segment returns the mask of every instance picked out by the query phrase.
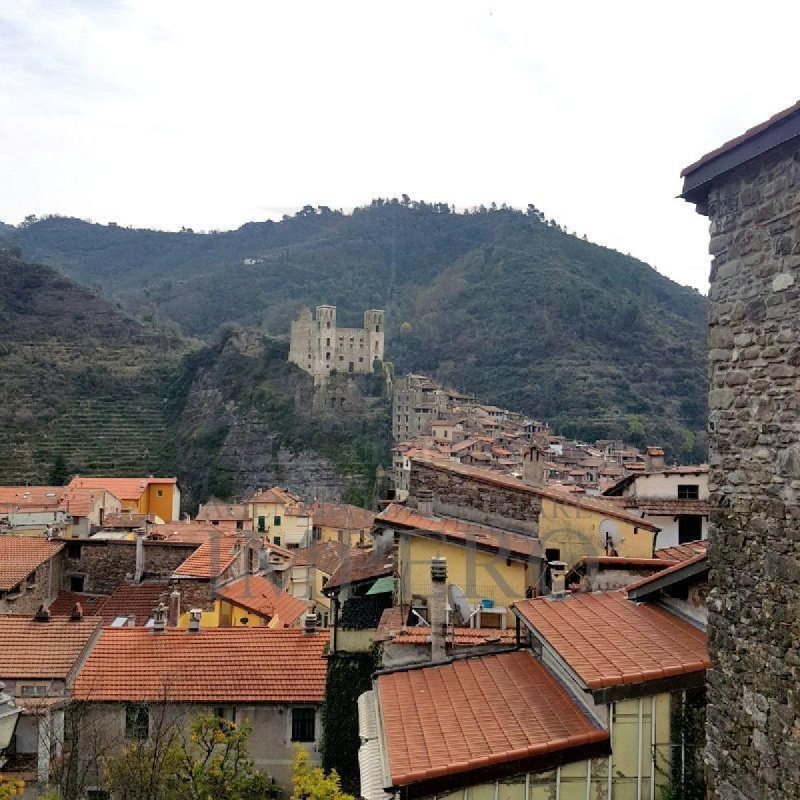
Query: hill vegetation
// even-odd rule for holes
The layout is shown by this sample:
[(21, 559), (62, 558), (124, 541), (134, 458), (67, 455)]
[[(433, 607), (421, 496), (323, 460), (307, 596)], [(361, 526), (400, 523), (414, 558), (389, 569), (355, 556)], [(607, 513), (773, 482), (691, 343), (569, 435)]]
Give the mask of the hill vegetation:
[(273, 336), (287, 336), (290, 321), (302, 305), (336, 304), (343, 324), (359, 324), (362, 311), (374, 306), (387, 309), (387, 355), (398, 372), (425, 371), (491, 401), (550, 421), (559, 432), (582, 437), (621, 437), (636, 444), (664, 443), (673, 458), (702, 460), (705, 449), (705, 299), (695, 290), (674, 283), (643, 262), (571, 235), (532, 206), (525, 211), (493, 207), (458, 213), (445, 204), (418, 203), (406, 198), (376, 201), (349, 214), (309, 206), (282, 221), (249, 223), (234, 231), (217, 233), (171, 233), (103, 226), (66, 218), (30, 219), (10, 237), (26, 254), (58, 267), (80, 282), (101, 290), (144, 320), (166, 320), (188, 336), (209, 337), (219, 325), (233, 320)]

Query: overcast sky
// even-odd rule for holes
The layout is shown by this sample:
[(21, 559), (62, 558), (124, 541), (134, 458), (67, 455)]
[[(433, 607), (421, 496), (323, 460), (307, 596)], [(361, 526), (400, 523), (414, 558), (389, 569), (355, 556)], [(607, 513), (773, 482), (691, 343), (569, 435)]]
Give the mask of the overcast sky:
[(26, 214), (58, 213), (143, 227), (233, 228), (249, 220), (277, 219), (307, 203), (349, 209), (378, 196), (409, 196), (463, 207), (502, 201), (521, 208), (531, 202), (572, 231), (647, 261), (677, 281), (706, 290), (708, 270), (706, 221), (678, 199), (682, 166), (798, 99), (797, 36), (800, 4), (789, 2), (537, 2), (309, 2), (157, 1), (149, 2), (0, 0), (0, 220), (17, 224)]

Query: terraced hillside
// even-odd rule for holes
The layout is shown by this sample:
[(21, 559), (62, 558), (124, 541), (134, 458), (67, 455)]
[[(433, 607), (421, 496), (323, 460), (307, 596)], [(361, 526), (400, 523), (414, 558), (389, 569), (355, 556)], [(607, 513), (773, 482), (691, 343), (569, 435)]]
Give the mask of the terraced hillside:
[(70, 473), (82, 474), (103, 473), (111, 475), (156, 473), (172, 467), (173, 455), (164, 414), (164, 400), (170, 380), (186, 348), (182, 339), (150, 329), (113, 307), (110, 303), (47, 267), (27, 264), (7, 253), (0, 253), (0, 434), (0, 483), (46, 482), (57, 456), (64, 457)]

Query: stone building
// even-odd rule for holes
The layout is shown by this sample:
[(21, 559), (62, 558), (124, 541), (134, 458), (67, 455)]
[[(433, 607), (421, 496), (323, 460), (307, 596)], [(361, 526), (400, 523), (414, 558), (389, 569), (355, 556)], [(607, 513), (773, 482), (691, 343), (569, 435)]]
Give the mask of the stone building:
[(797, 612), (800, 599), (800, 414), (800, 102), (710, 153), (684, 170), (683, 197), (710, 219), (709, 365), (710, 499), (712, 508), (709, 541), (711, 589), (708, 601), (709, 651), (715, 667), (709, 675), (707, 720), (709, 797), (728, 800), (800, 798), (800, 617)]
[(335, 372), (354, 373), (372, 373), (375, 360), (384, 361), (384, 311), (375, 309), (364, 312), (364, 328), (347, 328), (337, 327), (336, 306), (323, 305), (317, 307), (313, 315), (309, 308), (303, 308), (298, 318), (291, 323), (291, 334), (289, 360), (313, 376), (316, 384), (323, 383), (330, 374)]

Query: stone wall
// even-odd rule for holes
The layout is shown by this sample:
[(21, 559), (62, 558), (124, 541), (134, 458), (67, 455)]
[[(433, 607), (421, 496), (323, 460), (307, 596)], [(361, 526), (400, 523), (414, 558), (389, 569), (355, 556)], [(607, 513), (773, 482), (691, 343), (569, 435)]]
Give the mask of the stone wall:
[(709, 702), (707, 719), (710, 796), (726, 800), (800, 797), (800, 565), (800, 503), (800, 402), (800, 147), (795, 140), (739, 168), (709, 193), (707, 211), (710, 221), (712, 263), (709, 320), (711, 470), (709, 486), (713, 508), (709, 552), (712, 588), (709, 598), (709, 649), (716, 668), (709, 675)]
[(515, 529), (503, 524), (503, 520), (516, 520), (527, 524), (517, 532), (535, 535), (538, 530), (538, 521), (541, 510), (541, 496), (526, 490), (500, 486), (476, 477), (463, 475), (419, 461), (412, 461), (410, 481), (410, 495), (416, 497), (420, 489), (432, 491), (436, 508), (447, 508), (462, 518), (481, 524), (500, 525), (510, 530)]

